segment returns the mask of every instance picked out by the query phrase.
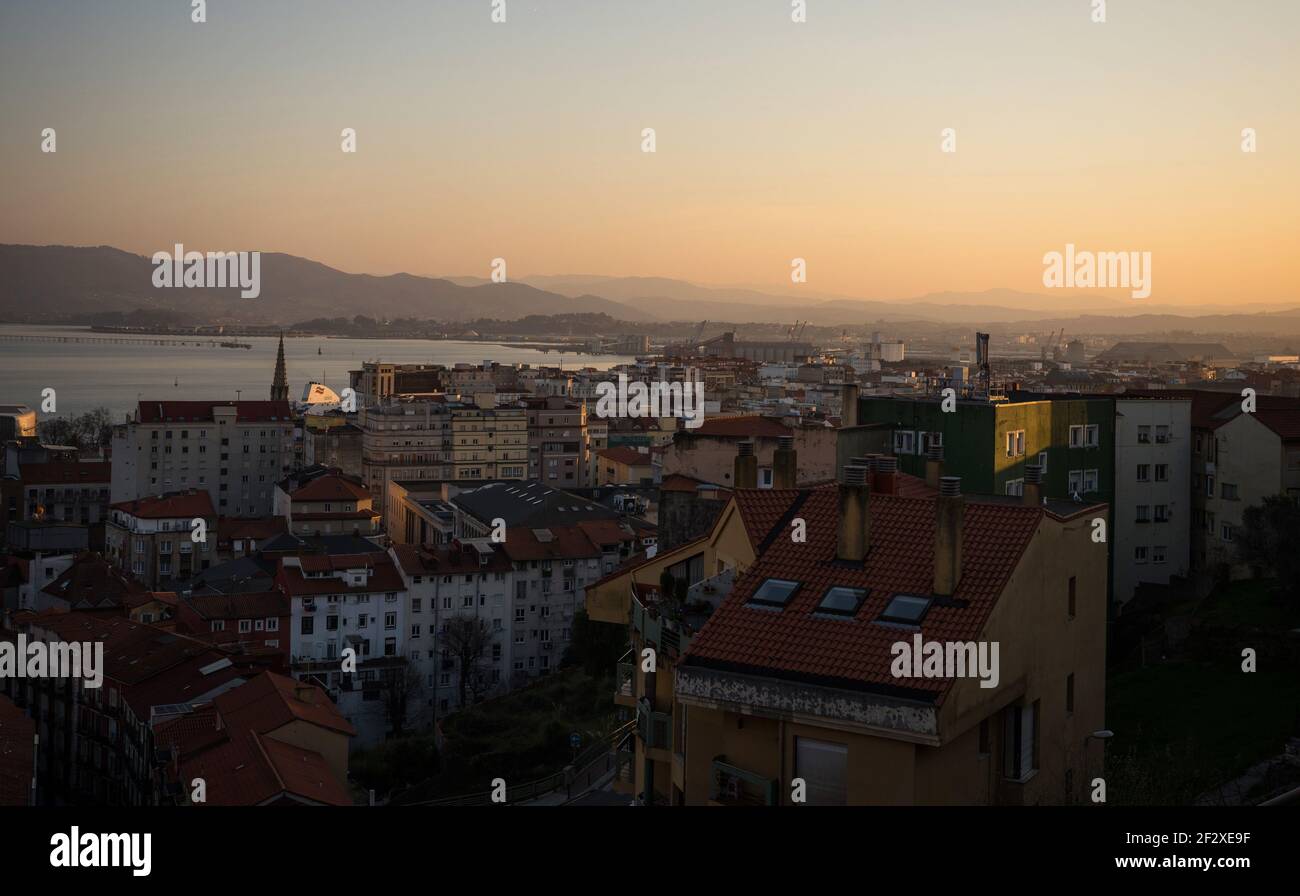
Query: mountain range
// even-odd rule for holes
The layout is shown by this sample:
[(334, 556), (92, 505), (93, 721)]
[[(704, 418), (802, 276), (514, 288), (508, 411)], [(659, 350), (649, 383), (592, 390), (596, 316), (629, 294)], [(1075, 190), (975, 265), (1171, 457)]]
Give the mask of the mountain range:
[(534, 276), (503, 284), (476, 277), (427, 277), (403, 273), (381, 276), (344, 272), (307, 259), (281, 253), (261, 253), (261, 295), (243, 300), (234, 289), (159, 289), (153, 286), (151, 259), (110, 247), (0, 245), (0, 319), (23, 320), (140, 309), (191, 313), (210, 319), (276, 323), (330, 317), (419, 318), (454, 322), (488, 318), (513, 321), (528, 315), (600, 313), (628, 322), (700, 321), (759, 321), (834, 326), (913, 323), (936, 325), (1020, 324), (1038, 330), (1063, 327), (1072, 332), (1129, 334), (1178, 330), (1210, 332), (1300, 333), (1300, 307), (1239, 303), (1192, 306), (1125, 300), (1090, 291), (1050, 296), (1007, 289), (972, 292), (942, 292), (892, 300), (871, 300), (814, 291), (789, 294), (745, 286), (706, 286), (671, 278), (586, 275)]

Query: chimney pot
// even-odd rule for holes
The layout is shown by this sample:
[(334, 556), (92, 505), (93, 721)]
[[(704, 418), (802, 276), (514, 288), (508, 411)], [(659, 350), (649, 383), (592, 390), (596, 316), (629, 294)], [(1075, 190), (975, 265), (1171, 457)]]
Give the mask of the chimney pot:
[(939, 492), (942, 497), (959, 497), (961, 494), (961, 477), (953, 476), (943, 476), (940, 480)]
[(866, 467), (858, 464), (848, 464), (843, 469), (843, 481), (845, 485), (858, 486), (864, 486), (867, 481), (867, 475), (868, 471)]
[(754, 452), (754, 442), (746, 440), (738, 443), (738, 456), (743, 457), (753, 456)]
[(1041, 465), (1035, 464), (1028, 464), (1025, 468), (1025, 474), (1024, 479), (1025, 483), (1029, 483), (1040, 484), (1042, 480), (1042, 469)]

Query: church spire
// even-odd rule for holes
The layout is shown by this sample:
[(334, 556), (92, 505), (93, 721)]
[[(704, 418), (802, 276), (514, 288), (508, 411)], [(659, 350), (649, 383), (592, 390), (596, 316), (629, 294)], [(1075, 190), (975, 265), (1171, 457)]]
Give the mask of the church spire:
[(284, 338), (282, 330), (280, 337), (276, 365), (273, 383), (271, 390), (271, 400), (275, 401), (288, 400), (288, 389), (284, 350)]

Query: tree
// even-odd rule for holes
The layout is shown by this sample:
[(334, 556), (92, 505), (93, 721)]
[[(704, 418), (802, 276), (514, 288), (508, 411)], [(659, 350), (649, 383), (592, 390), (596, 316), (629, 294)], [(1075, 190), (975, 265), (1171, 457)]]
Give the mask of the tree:
[(594, 679), (610, 675), (629, 646), (626, 626), (592, 621), (585, 609), (578, 609), (574, 615), (571, 640), (561, 662), (561, 666), (581, 666), (586, 673)]
[(471, 688), (475, 703), (480, 698), (484, 683), (480, 674), (480, 664), (492, 640), (492, 636), (484, 621), (476, 617), (457, 616), (447, 621), (443, 636), (444, 652), (457, 663), (459, 674), (459, 695), (461, 708), (467, 706), (467, 688)]
[(388, 669), (383, 672), (382, 692), (385, 714), (392, 729), (391, 736), (396, 739), (404, 736), (410, 713), (410, 702), (419, 698), (423, 692), (423, 688), (418, 671), (414, 666), (404, 661), (399, 667)]
[(82, 414), (69, 417), (56, 417), (41, 421), (38, 425), (38, 436), (44, 444), (71, 446), (83, 450), (95, 450), (107, 446), (111, 441), (113, 424), (111, 411), (106, 407), (100, 406)]
[(1300, 497), (1277, 495), (1264, 498), (1262, 504), (1246, 508), (1242, 515), (1242, 525), (1236, 536), (1238, 557), (1241, 562), (1250, 566), (1256, 576), (1271, 573), (1277, 577), (1284, 597), (1300, 601)]

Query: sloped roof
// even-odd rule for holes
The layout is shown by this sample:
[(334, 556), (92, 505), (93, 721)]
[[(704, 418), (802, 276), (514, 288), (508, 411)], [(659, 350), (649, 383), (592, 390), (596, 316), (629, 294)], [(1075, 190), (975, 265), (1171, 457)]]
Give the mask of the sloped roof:
[[(936, 499), (874, 494), (870, 497), (872, 546), (865, 564), (851, 564), (835, 561), (840, 526), (838, 492), (833, 485), (810, 490), (770, 493), (761, 511), (765, 520), (795, 513), (807, 522), (807, 543), (797, 544), (786, 538), (772, 538), (691, 643), (685, 662), (727, 670), (807, 680), (842, 687), (865, 689), (895, 689), (899, 681), (890, 674), (891, 645), (916, 631), (874, 621), (896, 593), (932, 595)], [(931, 606), (920, 629), (926, 640), (967, 641), (977, 636), (1045, 514), (1041, 507), (967, 500), (963, 529), (961, 578), (951, 603)], [(817, 606), (832, 585), (869, 589), (867, 598), (852, 620), (814, 615)], [(770, 577), (800, 582), (802, 586), (782, 610), (745, 606), (760, 584)], [(951, 682), (941, 679), (908, 679), (907, 688), (940, 697)]]
[(131, 515), (139, 519), (208, 518), (216, 516), (209, 491), (204, 490), (191, 489), (157, 496), (153, 496), (112, 504), (111, 508)]

